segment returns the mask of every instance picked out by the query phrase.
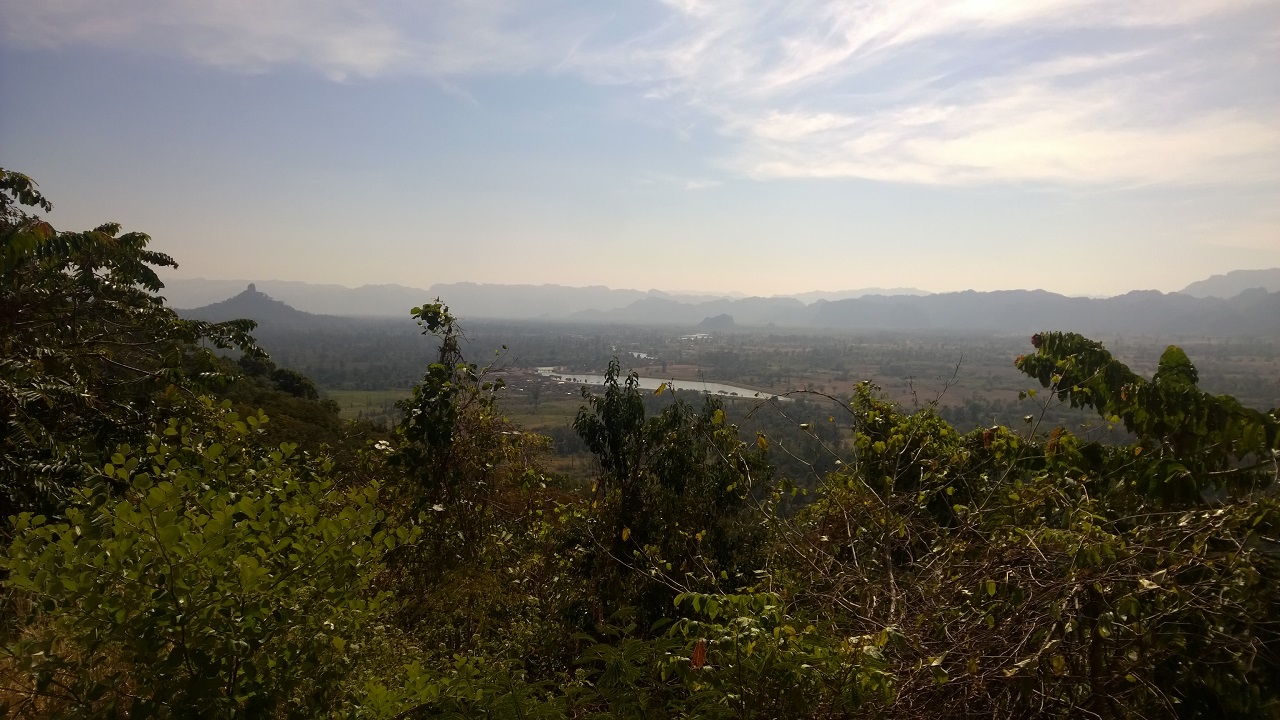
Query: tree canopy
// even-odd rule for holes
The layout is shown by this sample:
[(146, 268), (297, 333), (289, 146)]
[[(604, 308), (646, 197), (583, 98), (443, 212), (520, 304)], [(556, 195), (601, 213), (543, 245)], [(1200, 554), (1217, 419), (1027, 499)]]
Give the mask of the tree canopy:
[(209, 346), (259, 354), (252, 338), (253, 321), (210, 323), (181, 319), (155, 294), (163, 287), (154, 268), (177, 266), (172, 257), (146, 249), (151, 238), (140, 232), (124, 233), (118, 224), (108, 223), (86, 232), (60, 232), (25, 208), (52, 211), (52, 206), (25, 175), (0, 169), (0, 230), (3, 282), (0, 286), (0, 402), (0, 512), (6, 516), (22, 509), (45, 509), (58, 502), (83, 478), (83, 465), (99, 465), (118, 443), (145, 435), (160, 410), (178, 395), (193, 396), (223, 378)]

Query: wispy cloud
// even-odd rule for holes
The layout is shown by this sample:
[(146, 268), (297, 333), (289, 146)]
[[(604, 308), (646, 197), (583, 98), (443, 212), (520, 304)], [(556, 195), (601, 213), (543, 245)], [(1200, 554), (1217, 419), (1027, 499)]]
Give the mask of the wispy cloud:
[(720, 181), (702, 178), (691, 178), (683, 181), (682, 186), (685, 190), (702, 190), (717, 187), (722, 184)]
[(757, 178), (847, 177), (911, 183), (954, 184), (1017, 182), (1068, 184), (1248, 183), (1280, 180), (1280, 100), (1260, 69), (1280, 65), (1275, 28), (1280, 28), (1280, 8), (1270, 3), (1236, 0), (1104, 2), (1085, 0), (923, 2), (918, 0), (795, 1), (771, 4), (691, 0), (673, 5), (677, 17), (620, 53), (607, 49), (581, 62), (589, 77), (655, 85), (659, 96), (679, 99), (701, 109), (737, 145), (723, 163), (731, 170)]
[(693, 191), (711, 189), (722, 185), (722, 181), (704, 177), (686, 177), (670, 175), (654, 175), (643, 178), (638, 181), (641, 185), (660, 185), (680, 188), (684, 190)]
[(541, 72), (577, 75), (587, 82), (634, 88), (648, 103), (678, 105), (733, 142), (719, 163), (724, 171), (756, 178), (846, 177), (908, 183), (961, 184), (1004, 182), (1101, 185), (1280, 182), (1280, 96), (1274, 87), (1274, 67), (1280, 67), (1280, 6), (1268, 0), (845, 0), (668, 0), (657, 11), (647, 3), (581, 4), (552, 1), (444, 0), (424, 4), (401, 0), (170, 0), (161, 3), (138, 0), (0, 0), (8, 42), (41, 45), (81, 44), (150, 49), (241, 72), (263, 72), (282, 65), (308, 66), (338, 80), (410, 72), (460, 84), (475, 74)]

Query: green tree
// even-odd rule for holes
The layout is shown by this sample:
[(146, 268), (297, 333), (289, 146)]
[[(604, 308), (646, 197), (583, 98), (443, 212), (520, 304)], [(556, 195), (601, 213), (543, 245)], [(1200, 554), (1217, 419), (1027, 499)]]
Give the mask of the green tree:
[(379, 651), (369, 644), (384, 594), (371, 588), (384, 552), (415, 537), (408, 528), (385, 528), (376, 484), (339, 493), (328, 476), (330, 463), (302, 458), (291, 445), (262, 447), (255, 438), (267, 418), (208, 408), (203, 417), (176, 418), (138, 447), (122, 446), (70, 500), (60, 519), (24, 513), (17, 518), (15, 539), (2, 565), (11, 589), (26, 595), (33, 613), (20, 640), (5, 649), (20, 701), (8, 710), (20, 717), (313, 717), (343, 706), (362, 653)]
[(1280, 609), (1280, 561), (1275, 542), (1279, 507), (1257, 465), (1270, 454), (1270, 415), (1240, 411), (1230, 398), (1211, 398), (1194, 388), (1194, 369), (1176, 347), (1166, 352), (1155, 378), (1141, 379), (1092, 342), (1076, 336), (1045, 333), (1036, 337), (1037, 355), (1018, 358), (1017, 365), (1062, 396), (1095, 407), (1114, 423), (1128, 418), (1138, 442), (1114, 447), (1080, 439), (1060, 428), (1039, 437), (998, 427), (960, 435), (929, 409), (907, 415), (863, 384), (854, 397), (856, 461), (830, 479), (787, 537), (799, 557), (787, 564), (795, 580), (785, 585), (816, 622), (843, 636), (884, 638), (881, 649), (894, 676), (895, 700), (885, 710), (893, 716), (1224, 717), (1274, 717), (1280, 704), (1280, 637), (1272, 620)]
[(760, 552), (767, 536), (751, 518), (772, 493), (772, 472), (760, 449), (742, 442), (718, 399), (708, 395), (700, 412), (679, 398), (655, 417), (646, 417), (644, 399), (634, 372), (620, 382), (620, 366), (615, 358), (608, 366), (603, 394), (595, 395), (583, 388), (584, 405), (575, 419), (574, 428), (600, 465), (593, 498), (597, 509), (591, 528), (596, 552), (596, 580), (601, 597), (614, 611), (621, 603), (637, 605), (643, 612), (642, 621), (652, 622), (669, 613), (671, 596), (680, 591), (732, 588), (748, 583), (761, 560)]
[(1121, 424), (1138, 438), (1140, 450), (1152, 464), (1144, 464), (1148, 483), (1139, 489), (1151, 497), (1192, 503), (1205, 493), (1253, 491), (1274, 481), (1275, 450), (1280, 446), (1280, 417), (1275, 410), (1265, 413), (1245, 407), (1230, 396), (1213, 396), (1198, 389), (1199, 373), (1183, 350), (1171, 345), (1162, 355), (1156, 372), (1150, 380), (1140, 377), (1110, 355), (1101, 344), (1072, 333), (1045, 332), (1031, 338), (1037, 352), (1017, 358), (1016, 366), (1072, 406), (1094, 409), (1104, 418)]
[(163, 287), (153, 268), (177, 266), (171, 257), (147, 249), (150, 238), (141, 232), (122, 233), (119, 224), (106, 224), (87, 232), (57, 232), (44, 220), (29, 213), (23, 207), (52, 210), (29, 177), (0, 169), (0, 366), (0, 516), (6, 517), (22, 509), (51, 508), (83, 479), (82, 464), (100, 465), (117, 443), (140, 439), (166, 406), (191, 399), (197, 389), (219, 378), (218, 363), (205, 344), (259, 354), (249, 333), (255, 325), (247, 320), (213, 324), (180, 319), (156, 293)]
[[(529, 593), (519, 593), (514, 601), (493, 579), (512, 572), (522, 563), (516, 537), (527, 533), (532, 514), (544, 512), (531, 494), (545, 483), (537, 461), (550, 442), (539, 435), (520, 432), (498, 412), (495, 394), (503, 383), (489, 379), (489, 369), (467, 361), (461, 349), (462, 331), (447, 307), (437, 301), (412, 310), (424, 335), (432, 336), (440, 343), (435, 357), (410, 397), (396, 404), (403, 414), (385, 461), (395, 480), (397, 517), (424, 518), (422, 540), (414, 547), (394, 554), (392, 562), (402, 603), (402, 619), (410, 627), (437, 621), (439, 627), (417, 627), (445, 645), (473, 640), (478, 626), (492, 626), (484, 617), (485, 608), (519, 603)], [(455, 621), (442, 621), (444, 607)]]

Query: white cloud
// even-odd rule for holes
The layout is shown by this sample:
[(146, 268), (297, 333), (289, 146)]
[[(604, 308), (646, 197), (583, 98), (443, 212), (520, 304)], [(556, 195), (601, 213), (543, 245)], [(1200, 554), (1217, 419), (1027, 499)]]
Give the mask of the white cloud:
[(785, 177), (849, 177), (912, 183), (955, 184), (1014, 182), (1105, 185), (1272, 182), (1280, 180), (1280, 98), (1267, 87), (1262, 68), (1280, 66), (1274, 27), (1280, 27), (1280, 6), (1254, 0), (964, 0), (955, 3), (920, 0), (791, 1), (774, 3), (701, 0), (679, 3), (675, 19), (623, 48), (604, 48), (580, 58), (581, 71), (597, 80), (654, 84), (653, 97), (681, 100), (705, 112), (719, 131), (738, 142), (723, 163), (730, 170), (761, 179)]
[(412, 72), (458, 82), (479, 73), (571, 73), (591, 82), (634, 87), (646, 102), (686, 107), (733, 142), (721, 165), (729, 171), (754, 177), (850, 177), (910, 183), (959, 184), (1002, 182), (1103, 185), (1280, 182), (1280, 99), (1267, 80), (1280, 63), (1280, 6), (1270, 0), (758, 0), (664, 0), (662, 8), (531, 0), (514, 3), (491, 0), (0, 0), (7, 42), (31, 45), (95, 44), (176, 54), (235, 71), (259, 72), (283, 65), (309, 66), (337, 80)]
[(797, 177), (853, 177), (900, 182), (943, 184), (1016, 181), (1122, 185), (1161, 183), (1197, 184), (1267, 182), (1280, 176), (1280, 134), (1273, 123), (1238, 109), (1202, 109), (1168, 116), (1153, 105), (1129, 102), (1144, 97), (1140, 79), (1103, 79), (1065, 91), (1036, 81), (1044, 69), (1032, 67), (1026, 72), (982, 84), (966, 85), (963, 97), (923, 96), (901, 107), (877, 108), (863, 115), (836, 115), (825, 111), (740, 117), (728, 123), (742, 142), (730, 162), (735, 169), (758, 178)]

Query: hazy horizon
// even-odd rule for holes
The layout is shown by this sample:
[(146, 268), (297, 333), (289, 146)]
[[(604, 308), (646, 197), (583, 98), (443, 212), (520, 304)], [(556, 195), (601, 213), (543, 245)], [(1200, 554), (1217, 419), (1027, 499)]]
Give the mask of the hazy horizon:
[(346, 0), (271, 4), (78, 0), (43, 4), (1, 0), (0, 165), (31, 175), (55, 205), (53, 224), (71, 231), (114, 220), (154, 236), (154, 248), (178, 259), (176, 278), (268, 278), (340, 285), (445, 283), (550, 284), (768, 296), (874, 287), (914, 287), (930, 291), (1040, 289), (1073, 296), (1110, 296), (1145, 288), (1169, 292), (1228, 270), (1280, 267), (1280, 85), (1280, 5), (1262, 0), (979, 2), (769, 2), (747, 5), (709, 0), (609, 4), (446, 2), (424, 5)]
[[(546, 287), (560, 287), (574, 289), (601, 287), (611, 290), (647, 293), (660, 293), (673, 296), (696, 296), (741, 298), (758, 297), (791, 297), (885, 290), (890, 291), (911, 291), (915, 294), (934, 295), (970, 291), (976, 288), (961, 287), (944, 290), (914, 287), (821, 287), (791, 292), (760, 294), (740, 290), (718, 291), (689, 288), (633, 287), (604, 285), (600, 283), (572, 284), (549, 282), (492, 283), (468, 280), (444, 281), (416, 285), (407, 283), (378, 282), (355, 284), (340, 282), (322, 282), (276, 277), (255, 277), (251, 276), (216, 278), (196, 276), (190, 277), (168, 270), (159, 273), (161, 281), (224, 283), (230, 285), (285, 283), (298, 283), (316, 286), (335, 286), (350, 290), (366, 287), (401, 287), (411, 289), (428, 290), (437, 285), (465, 284)], [(1101, 299), (1134, 292), (1157, 291), (1164, 293), (1180, 292), (1185, 286), (1169, 290), (1143, 287), (1131, 287), (1110, 295), (1059, 293), (1063, 296)], [(1043, 287), (1024, 286), (996, 288), (977, 292), (1010, 291), (1038, 291), (1057, 292)], [(1189, 284), (1227, 274), (1221, 273), (1192, 280)], [(1280, 268), (1242, 268), (1237, 270), (1280, 270)]]

